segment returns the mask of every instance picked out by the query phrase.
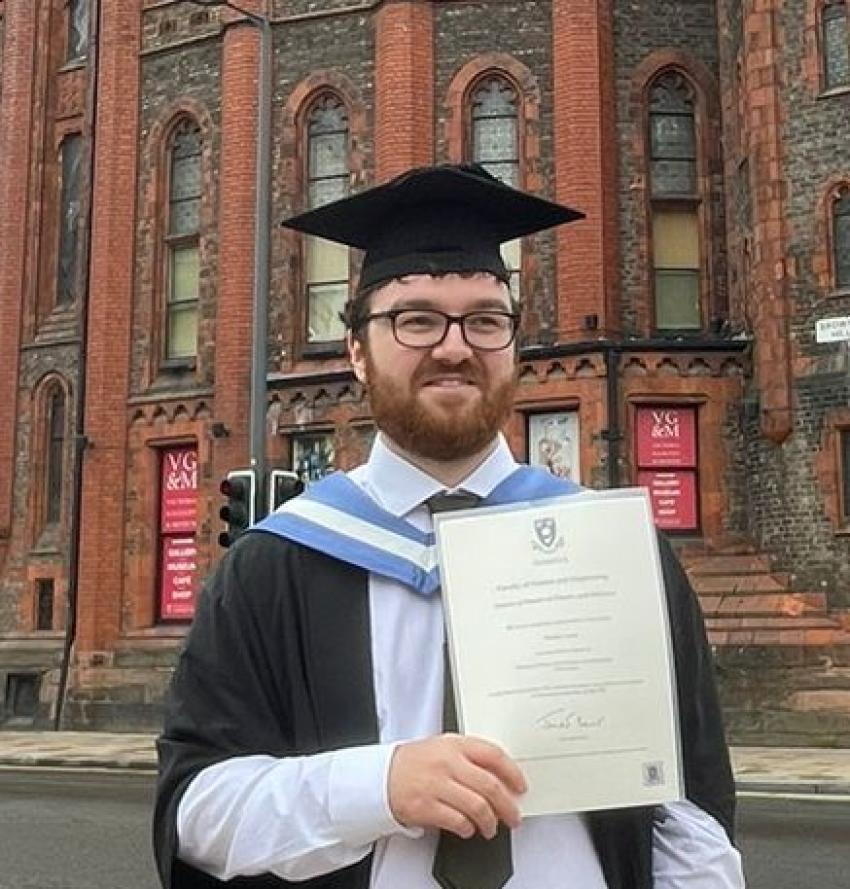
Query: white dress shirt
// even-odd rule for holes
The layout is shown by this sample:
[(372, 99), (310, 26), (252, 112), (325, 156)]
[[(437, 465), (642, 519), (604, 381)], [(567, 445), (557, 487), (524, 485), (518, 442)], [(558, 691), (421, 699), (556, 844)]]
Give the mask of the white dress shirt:
[[(372, 657), (380, 743), (307, 756), (278, 759), (268, 756), (240, 756), (206, 768), (192, 780), (178, 807), (179, 856), (220, 879), (269, 872), (297, 882), (351, 865), (374, 851), (370, 889), (440, 889), (430, 873), (438, 833), (402, 827), (394, 820), (387, 801), (387, 777), (395, 745), (441, 732), (443, 684), (443, 617), (440, 596), (424, 596), (395, 581), (370, 574), (369, 589)], [(694, 805), (686, 801), (665, 806), (666, 819), (653, 828), (653, 868), (655, 889), (743, 889), (740, 858), (717, 821)], [(584, 820), (576, 814), (527, 818), (512, 834), (514, 873), (504, 889), (605, 889), (605, 881)], [(387, 511), (429, 531), (430, 517), (423, 503), (444, 487), (388, 449), (379, 435), (367, 462), (349, 475)], [(501, 437), (496, 449), (459, 487), (484, 498), (517, 467), (506, 444)]]

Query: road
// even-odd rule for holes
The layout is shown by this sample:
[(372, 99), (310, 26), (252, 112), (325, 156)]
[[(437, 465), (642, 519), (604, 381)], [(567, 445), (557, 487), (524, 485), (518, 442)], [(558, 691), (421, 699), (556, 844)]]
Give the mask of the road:
[[(0, 769), (0, 889), (158, 889), (150, 851), (150, 814), (153, 777), (132, 772), (98, 772)], [(847, 889), (850, 864), (850, 798), (838, 802), (746, 797), (739, 802), (739, 841), (744, 857), (749, 889), (798, 889), (809, 886), (819, 889)]]

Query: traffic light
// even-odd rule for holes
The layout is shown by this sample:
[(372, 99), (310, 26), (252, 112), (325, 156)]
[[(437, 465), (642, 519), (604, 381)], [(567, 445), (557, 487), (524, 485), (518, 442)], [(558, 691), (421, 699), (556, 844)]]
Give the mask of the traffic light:
[(227, 530), (219, 534), (218, 543), (225, 548), (230, 546), (255, 522), (256, 512), (257, 480), (255, 471), (251, 469), (230, 471), (220, 485), (220, 491), (227, 501), (220, 509), (219, 516), (227, 526)]
[(295, 472), (279, 469), (272, 469), (269, 474), (267, 491), (268, 495), (268, 514), (272, 513), (283, 503), (301, 493), (304, 489), (304, 483)]

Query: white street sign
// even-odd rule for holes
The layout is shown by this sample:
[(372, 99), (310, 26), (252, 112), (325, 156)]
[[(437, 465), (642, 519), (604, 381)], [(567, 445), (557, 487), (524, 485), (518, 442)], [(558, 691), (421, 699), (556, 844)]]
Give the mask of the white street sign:
[(850, 316), (843, 316), (841, 317), (829, 318), (818, 320), (816, 324), (816, 342), (821, 343), (834, 342), (850, 340)]

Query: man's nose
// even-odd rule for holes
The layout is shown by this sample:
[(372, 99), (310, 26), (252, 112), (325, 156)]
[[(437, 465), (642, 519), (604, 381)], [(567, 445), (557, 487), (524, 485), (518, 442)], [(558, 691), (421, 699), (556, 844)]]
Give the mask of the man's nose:
[(468, 359), (473, 351), (464, 338), (460, 319), (451, 319), (444, 340), (432, 349), (432, 354), (435, 359), (449, 363), (459, 363)]

